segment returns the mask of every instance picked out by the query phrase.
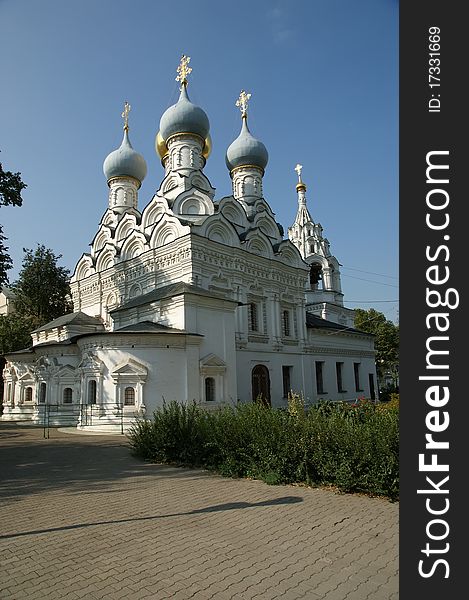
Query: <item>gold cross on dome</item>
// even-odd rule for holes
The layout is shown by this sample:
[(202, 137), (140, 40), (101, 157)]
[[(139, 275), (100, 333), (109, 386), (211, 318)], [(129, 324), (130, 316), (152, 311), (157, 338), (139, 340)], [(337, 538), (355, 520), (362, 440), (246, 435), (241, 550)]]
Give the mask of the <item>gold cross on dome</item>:
[(239, 107), (243, 117), (247, 114), (247, 112), (248, 102), (252, 94), (248, 93), (247, 93), (243, 90), (242, 90), (237, 101), (236, 102), (236, 106)]
[(299, 180), (300, 183), (301, 181), (301, 173), (303, 166), (301, 164), (297, 164), (294, 170), (297, 172)]
[(193, 71), (188, 65), (191, 59), (187, 55), (182, 55), (179, 66), (177, 67), (177, 71), (178, 75), (175, 79), (183, 84), (187, 84), (187, 76)]
[(124, 130), (128, 130), (128, 116), (131, 109), (131, 107), (130, 105), (126, 100), (124, 104), (124, 109), (121, 115), (124, 120)]

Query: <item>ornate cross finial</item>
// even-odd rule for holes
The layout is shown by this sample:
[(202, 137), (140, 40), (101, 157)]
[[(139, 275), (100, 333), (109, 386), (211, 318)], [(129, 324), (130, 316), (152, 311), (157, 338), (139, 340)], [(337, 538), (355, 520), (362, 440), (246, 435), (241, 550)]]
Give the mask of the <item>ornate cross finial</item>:
[(299, 182), (302, 182), (301, 177), (301, 173), (303, 166), (301, 164), (297, 164), (294, 170), (297, 172), (298, 176)]
[(124, 109), (121, 115), (124, 120), (124, 130), (128, 131), (129, 127), (128, 126), (128, 116), (131, 109), (130, 105), (126, 100), (124, 104)]
[(193, 71), (188, 65), (191, 59), (187, 55), (182, 55), (179, 66), (177, 67), (177, 71), (178, 75), (175, 79), (183, 85), (187, 84), (187, 76)]
[(243, 117), (247, 116), (247, 112), (248, 102), (251, 96), (251, 94), (246, 92), (245, 90), (242, 90), (238, 99), (236, 102), (236, 106), (239, 107)]

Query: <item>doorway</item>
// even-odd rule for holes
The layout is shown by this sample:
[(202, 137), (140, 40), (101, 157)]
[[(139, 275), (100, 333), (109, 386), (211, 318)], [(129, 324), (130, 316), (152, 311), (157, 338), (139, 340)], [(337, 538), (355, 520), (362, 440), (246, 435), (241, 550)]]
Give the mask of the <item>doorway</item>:
[(259, 401), (267, 406), (271, 406), (270, 391), (270, 378), (268, 368), (264, 365), (256, 365), (252, 371), (252, 402)]

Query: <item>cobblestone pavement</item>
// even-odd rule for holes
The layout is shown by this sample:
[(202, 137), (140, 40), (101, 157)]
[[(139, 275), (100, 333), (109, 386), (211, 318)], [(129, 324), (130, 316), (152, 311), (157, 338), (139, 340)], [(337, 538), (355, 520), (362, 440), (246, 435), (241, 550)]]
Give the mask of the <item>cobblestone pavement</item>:
[(83, 599), (266, 600), (279, 598), (287, 600), (398, 600), (398, 505), (380, 499), (293, 486), (269, 486), (260, 481), (226, 479), (202, 471), (147, 464), (131, 456), (124, 436), (80, 435), (52, 429), (47, 440), (40, 428), (5, 423), (0, 425), (0, 599), (22, 600)]

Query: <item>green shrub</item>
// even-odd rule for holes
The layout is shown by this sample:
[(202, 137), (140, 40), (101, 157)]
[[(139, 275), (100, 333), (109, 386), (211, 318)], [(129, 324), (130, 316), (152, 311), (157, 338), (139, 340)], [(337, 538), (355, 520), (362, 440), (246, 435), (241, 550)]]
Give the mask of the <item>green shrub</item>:
[(397, 499), (399, 492), (399, 458), (398, 430), (399, 412), (398, 401), (382, 405), (363, 400), (352, 405), (340, 402), (321, 402), (305, 410), (303, 398), (296, 394), (290, 394), (288, 409), (271, 409), (260, 403), (239, 404), (235, 407), (225, 407), (213, 412), (205, 411), (195, 404), (166, 403), (155, 412), (151, 420), (137, 421), (128, 434), (134, 454), (151, 461), (203, 467), (214, 470), (225, 476), (259, 478), (270, 484), (299, 482), (314, 485), (333, 485), (345, 492), (365, 492)]

